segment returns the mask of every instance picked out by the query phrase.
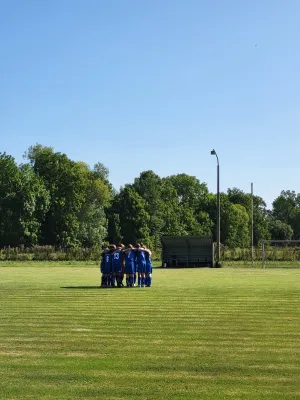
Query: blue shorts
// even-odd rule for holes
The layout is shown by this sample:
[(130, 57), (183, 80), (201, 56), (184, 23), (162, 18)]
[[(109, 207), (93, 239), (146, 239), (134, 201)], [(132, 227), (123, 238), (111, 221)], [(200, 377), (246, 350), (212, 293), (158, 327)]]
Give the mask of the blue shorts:
[(146, 263), (139, 263), (137, 266), (137, 272), (141, 273), (145, 273), (146, 271)]
[(122, 273), (122, 264), (113, 264), (112, 267), (112, 272), (115, 273)]
[(135, 265), (134, 263), (128, 264), (125, 263), (125, 274), (129, 275), (130, 274), (134, 274), (135, 272)]
[(111, 265), (104, 264), (103, 269), (102, 268), (103, 274), (104, 274), (108, 275), (112, 273), (112, 270)]
[(151, 274), (152, 272), (152, 264), (150, 264), (146, 263), (146, 267), (145, 272), (147, 274)]

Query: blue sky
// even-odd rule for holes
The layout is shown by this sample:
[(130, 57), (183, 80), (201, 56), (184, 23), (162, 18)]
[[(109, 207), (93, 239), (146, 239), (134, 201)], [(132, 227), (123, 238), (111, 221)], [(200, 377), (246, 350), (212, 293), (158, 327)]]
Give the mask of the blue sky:
[(54, 0), (48, 1), (26, 0), (0, 0), (0, 149), (14, 156), (18, 162), (22, 162), (22, 155), (29, 146), (36, 143), (51, 146), (75, 160), (82, 160), (92, 165), (99, 161), (110, 169), (110, 179), (116, 188), (130, 182), (144, 170), (151, 169), (161, 176), (185, 172), (198, 177), (213, 192), (216, 188), (216, 161), (209, 153), (215, 147), (220, 159), (222, 192), (233, 186), (248, 192), (253, 181), (255, 192), (266, 200), (269, 206), (282, 190), (290, 189), (299, 192), (300, 106), (300, 26), (299, 22), (300, 4), (299, 0), (210, 0)]

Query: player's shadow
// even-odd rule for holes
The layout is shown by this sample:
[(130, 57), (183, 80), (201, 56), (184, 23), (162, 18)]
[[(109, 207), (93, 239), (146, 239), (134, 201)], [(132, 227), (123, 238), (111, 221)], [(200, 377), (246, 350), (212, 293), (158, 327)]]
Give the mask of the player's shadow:
[(76, 289), (74, 290), (78, 289), (89, 290), (94, 289), (105, 290), (118, 289), (124, 288), (126, 286), (122, 287), (109, 287), (91, 286), (65, 286), (60, 288), (65, 289)]
[(99, 289), (103, 290), (101, 289), (104, 289), (98, 286), (65, 286), (60, 288), (65, 289)]

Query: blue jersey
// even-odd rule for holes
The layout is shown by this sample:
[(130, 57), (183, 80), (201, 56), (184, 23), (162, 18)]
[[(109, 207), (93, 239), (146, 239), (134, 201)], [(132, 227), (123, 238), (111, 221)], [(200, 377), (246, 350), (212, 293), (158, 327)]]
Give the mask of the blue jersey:
[(121, 250), (117, 250), (113, 255), (112, 264), (113, 268), (113, 272), (120, 273), (122, 273), (122, 267), (123, 255)]
[(152, 269), (152, 262), (150, 254), (147, 252), (145, 252), (146, 264), (146, 265), (151, 267)]
[(145, 264), (146, 262), (146, 258), (145, 254), (147, 254), (142, 250), (138, 250), (136, 254), (137, 263), (138, 265)]
[(135, 263), (136, 255), (134, 251), (130, 251), (125, 253), (125, 273), (128, 274), (134, 274), (135, 272)]
[(145, 273), (146, 267), (146, 261), (145, 252), (142, 250), (138, 250), (136, 251), (136, 255), (137, 271), (140, 273)]
[(152, 263), (150, 254), (147, 252), (145, 252), (146, 264), (146, 274), (151, 274), (152, 272)]
[(133, 265), (134, 267), (135, 261), (136, 256), (134, 251), (130, 251), (130, 252), (125, 253), (125, 265)]
[(103, 273), (108, 274), (112, 273), (111, 272), (112, 264), (112, 256), (111, 252), (105, 252), (103, 255), (103, 262), (102, 260), (103, 266)]

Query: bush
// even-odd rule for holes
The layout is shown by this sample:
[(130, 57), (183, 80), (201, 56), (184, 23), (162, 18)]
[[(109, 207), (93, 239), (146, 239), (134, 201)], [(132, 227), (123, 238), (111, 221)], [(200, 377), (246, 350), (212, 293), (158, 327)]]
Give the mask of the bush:
[[(65, 248), (50, 246), (35, 246), (28, 248), (21, 246), (16, 248), (8, 247), (0, 250), (0, 261), (86, 261), (93, 261), (97, 262), (101, 259), (102, 247), (100, 246), (95, 246), (91, 248), (83, 248), (79, 247), (71, 248)], [(300, 247), (276, 246), (265, 246), (265, 261), (300, 261)], [(223, 246), (221, 248), (221, 259), (224, 261), (251, 261), (252, 254), (250, 248), (230, 248)], [(262, 250), (260, 246), (254, 247), (254, 261), (260, 261), (262, 258)], [(152, 261), (160, 261), (161, 257), (161, 249), (152, 251)]]
[(56, 248), (53, 246), (35, 246), (28, 248), (23, 247), (25, 246), (15, 247), (16, 248), (8, 247), (0, 250), (0, 261), (97, 261), (97, 262), (101, 259), (102, 247), (99, 246), (90, 248), (69, 248), (65, 249), (60, 247)]

